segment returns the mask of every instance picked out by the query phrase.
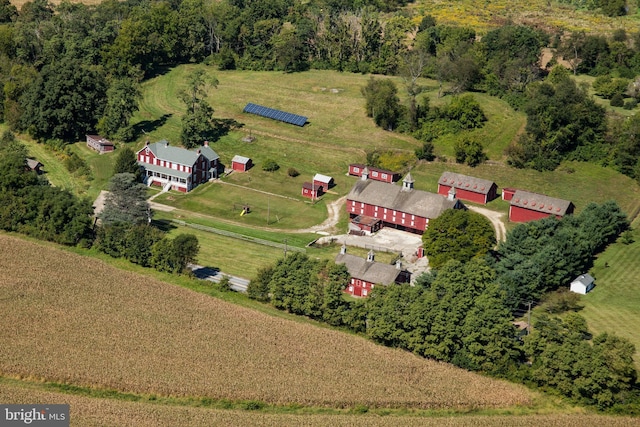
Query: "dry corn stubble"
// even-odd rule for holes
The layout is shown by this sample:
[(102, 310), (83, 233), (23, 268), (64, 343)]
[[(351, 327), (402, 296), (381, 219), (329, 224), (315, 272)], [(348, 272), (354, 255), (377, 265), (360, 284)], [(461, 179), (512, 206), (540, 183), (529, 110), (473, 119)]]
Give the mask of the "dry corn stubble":
[(409, 353), (376, 345), (359, 337), (267, 315), (141, 275), (120, 271), (97, 260), (7, 236), (0, 236), (0, 311), (0, 374), (9, 375), (138, 393), (152, 393), (169, 396), (201, 396), (239, 400), (258, 400), (274, 404), (298, 403), (303, 405), (341, 407), (364, 405), (375, 407), (452, 408), (491, 408), (531, 404), (534, 394), (523, 387), (470, 373), (446, 364), (422, 359)]

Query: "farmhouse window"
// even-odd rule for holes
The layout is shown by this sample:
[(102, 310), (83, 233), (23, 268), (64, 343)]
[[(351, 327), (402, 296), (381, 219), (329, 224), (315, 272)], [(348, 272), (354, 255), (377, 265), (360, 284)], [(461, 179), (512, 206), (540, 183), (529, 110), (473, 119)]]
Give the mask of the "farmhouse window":
[(375, 206), (374, 209), (377, 213), (378, 210), (378, 206)]
[(361, 215), (364, 214), (364, 209), (361, 209), (360, 212)]
[(354, 167), (353, 170), (356, 174), (357, 173), (360, 171), (358, 167)]
[(354, 289), (354, 287), (352, 286), (349, 287), (349, 292), (353, 293)]
[(413, 221), (415, 219), (415, 215), (412, 215), (411, 218)]
[(362, 293), (363, 296), (367, 296), (367, 290), (363, 290)]
[(405, 214), (404, 211), (402, 214), (402, 218), (405, 218)]
[(361, 202), (360, 205), (361, 209), (362, 208), (364, 207), (364, 203)]
[(415, 222), (413, 221), (411, 221), (411, 226), (415, 226)]
[(384, 208), (384, 212), (386, 215), (387, 211), (387, 208)]
[(402, 224), (404, 225), (405, 224), (405, 220), (403, 218), (402, 220)]
[(385, 180), (387, 179), (387, 175), (386, 173), (382, 173), (382, 179), (386, 179)]
[(378, 172), (374, 171), (372, 172), (372, 176), (377, 177), (378, 176)]

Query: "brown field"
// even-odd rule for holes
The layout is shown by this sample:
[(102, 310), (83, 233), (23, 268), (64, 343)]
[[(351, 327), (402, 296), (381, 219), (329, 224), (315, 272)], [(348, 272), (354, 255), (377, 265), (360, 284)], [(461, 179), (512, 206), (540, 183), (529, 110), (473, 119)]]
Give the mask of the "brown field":
[(474, 415), (438, 416), (392, 415), (382, 416), (374, 414), (293, 414), (271, 413), (237, 410), (227, 410), (152, 404), (76, 396), (41, 390), (37, 388), (11, 384), (3, 384), (0, 388), (0, 400), (4, 403), (66, 403), (70, 405), (71, 426), (93, 427), (102, 426), (136, 427), (177, 426), (298, 426), (302, 425), (310, 427), (342, 426), (401, 427), (407, 426), (444, 427), (534, 427), (598, 427), (602, 426), (615, 427), (634, 426), (638, 424), (638, 419), (577, 413), (572, 414), (520, 415), (496, 415), (488, 416)]
[(274, 404), (297, 404), (313, 406), (352, 407), (357, 405), (435, 409), (462, 409), (499, 408), (531, 405), (536, 394), (521, 386), (476, 375), (445, 364), (422, 359), (406, 352), (379, 346), (359, 337), (261, 313), (140, 275), (117, 270), (100, 261), (0, 234), (0, 312), (0, 374), (8, 377), (59, 382), (74, 385), (164, 396), (204, 396), (216, 399), (257, 400)]

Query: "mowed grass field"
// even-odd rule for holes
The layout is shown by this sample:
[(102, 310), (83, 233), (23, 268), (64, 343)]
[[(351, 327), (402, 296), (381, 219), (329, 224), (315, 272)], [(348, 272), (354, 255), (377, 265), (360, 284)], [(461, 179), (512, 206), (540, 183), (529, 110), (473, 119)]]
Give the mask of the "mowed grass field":
[(70, 405), (71, 426), (87, 427), (114, 426), (154, 427), (161, 426), (226, 426), (247, 426), (280, 427), (284, 426), (335, 427), (367, 426), (372, 427), (519, 427), (541, 426), (552, 427), (624, 427), (636, 425), (638, 419), (581, 413), (532, 415), (495, 415), (431, 414), (422, 417), (415, 413), (382, 416), (378, 413), (363, 414), (343, 413), (323, 413), (319, 410), (312, 413), (277, 413), (265, 411), (245, 410), (226, 410), (187, 406), (166, 405), (96, 398), (59, 393), (38, 385), (24, 385), (14, 381), (0, 380), (0, 400), (4, 403), (66, 403)]
[(0, 234), (0, 247), (5, 248), (0, 259), (0, 343), (0, 372), (3, 376), (38, 381), (48, 381), (96, 389), (110, 389), (126, 393), (175, 397), (202, 397), (235, 401), (255, 400), (275, 405), (299, 405), (316, 407), (345, 408), (362, 405), (378, 408), (407, 408), (462, 411), (497, 408), (533, 407), (538, 395), (521, 386), (476, 375), (449, 365), (423, 359), (403, 351), (383, 347), (356, 336), (265, 314), (143, 276), (115, 269), (100, 261)]

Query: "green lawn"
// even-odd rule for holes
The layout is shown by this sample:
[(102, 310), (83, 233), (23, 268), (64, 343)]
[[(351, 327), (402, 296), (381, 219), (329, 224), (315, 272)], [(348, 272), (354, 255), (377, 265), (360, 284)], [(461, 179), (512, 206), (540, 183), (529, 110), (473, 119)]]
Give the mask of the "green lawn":
[[(604, 332), (612, 333), (627, 338), (636, 346), (636, 350), (640, 352), (640, 331), (638, 327), (640, 323), (640, 230), (634, 230), (635, 243), (628, 245), (619, 242), (612, 245), (603, 253), (597, 259), (591, 273), (596, 280), (596, 287), (589, 293), (581, 298), (581, 302), (585, 307), (580, 313), (587, 319), (590, 330), (596, 334)], [(635, 359), (637, 368), (640, 369), (640, 358), (637, 352)], [(639, 225), (637, 220), (635, 226)]]

